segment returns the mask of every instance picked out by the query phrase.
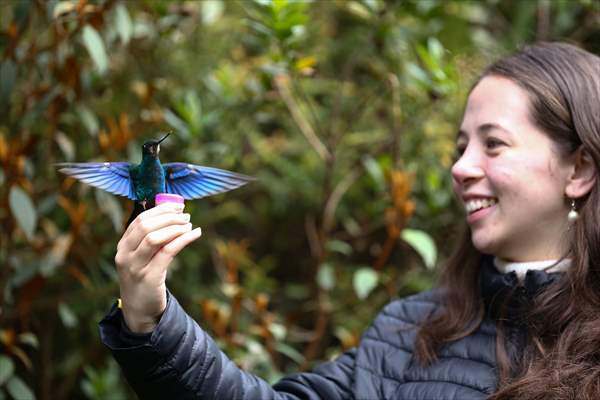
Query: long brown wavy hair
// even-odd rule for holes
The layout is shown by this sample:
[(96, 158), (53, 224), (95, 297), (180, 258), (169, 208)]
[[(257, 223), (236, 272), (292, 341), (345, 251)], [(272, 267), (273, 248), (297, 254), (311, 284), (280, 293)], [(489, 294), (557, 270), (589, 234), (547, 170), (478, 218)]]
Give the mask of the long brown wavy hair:
[[(527, 317), (528, 340), (519, 360), (513, 362), (507, 355), (502, 326), (498, 325), (496, 350), (499, 375), (497, 391), (489, 397), (494, 400), (515, 399), (523, 400), (572, 399), (600, 399), (600, 185), (597, 172), (595, 185), (585, 197), (577, 200), (579, 218), (565, 235), (569, 250), (563, 255), (573, 261), (564, 277), (546, 288), (536, 297)], [(567, 157), (583, 146), (595, 163), (596, 172), (600, 171), (600, 57), (572, 45), (561, 43), (539, 43), (525, 47), (517, 52), (490, 65), (483, 73), (477, 82), (486, 76), (499, 76), (511, 79), (529, 94), (531, 120), (554, 141), (561, 157)], [(421, 326), (416, 339), (416, 358), (424, 365), (436, 360), (438, 351), (444, 344), (467, 336), (480, 325), (485, 316), (479, 285), (479, 271), (483, 255), (472, 244), (469, 228), (465, 225), (459, 244), (442, 270), (438, 285), (445, 293), (445, 310), (439, 316), (431, 317)]]

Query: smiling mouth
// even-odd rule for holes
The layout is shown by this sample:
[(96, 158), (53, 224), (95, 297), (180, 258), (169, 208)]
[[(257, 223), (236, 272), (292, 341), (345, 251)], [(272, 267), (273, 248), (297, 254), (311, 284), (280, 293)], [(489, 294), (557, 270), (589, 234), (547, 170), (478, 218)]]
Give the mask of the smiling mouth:
[(490, 207), (494, 205), (498, 202), (495, 198), (490, 198), (488, 199), (484, 199), (470, 200), (465, 203), (465, 209), (467, 213), (467, 214), (471, 214), (482, 209)]

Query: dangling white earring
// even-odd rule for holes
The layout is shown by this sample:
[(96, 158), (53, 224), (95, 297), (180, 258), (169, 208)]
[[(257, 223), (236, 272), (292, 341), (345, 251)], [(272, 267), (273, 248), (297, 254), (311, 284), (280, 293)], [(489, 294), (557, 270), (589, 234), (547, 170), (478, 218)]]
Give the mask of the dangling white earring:
[(575, 204), (575, 200), (573, 199), (571, 199), (571, 209), (569, 212), (567, 217), (569, 222), (571, 222), (571, 223), (577, 220), (579, 216), (579, 214), (576, 209)]

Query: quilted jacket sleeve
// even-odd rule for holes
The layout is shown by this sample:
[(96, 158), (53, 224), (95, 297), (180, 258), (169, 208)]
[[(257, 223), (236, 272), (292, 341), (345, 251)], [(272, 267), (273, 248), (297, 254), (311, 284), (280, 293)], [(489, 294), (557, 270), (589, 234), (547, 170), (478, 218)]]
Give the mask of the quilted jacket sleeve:
[(238, 368), (218, 347), (209, 335), (204, 332), (192, 318), (188, 316), (172, 295), (168, 293), (167, 307), (156, 328), (151, 334), (136, 336), (128, 332), (120, 310), (115, 305), (99, 325), (101, 341), (109, 348), (120, 365), (129, 383), (141, 399), (254, 399), (258, 400), (277, 399), (349, 399), (353, 397), (351, 391), (355, 350), (345, 353), (335, 360), (320, 365), (313, 372), (294, 374), (283, 379), (271, 387), (267, 382)]

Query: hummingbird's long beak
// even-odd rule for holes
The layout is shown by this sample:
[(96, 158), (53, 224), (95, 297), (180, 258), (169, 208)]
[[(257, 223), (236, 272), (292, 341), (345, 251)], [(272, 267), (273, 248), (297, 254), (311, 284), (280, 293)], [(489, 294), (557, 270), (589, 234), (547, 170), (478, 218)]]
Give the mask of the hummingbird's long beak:
[(157, 142), (157, 144), (159, 144), (164, 140), (170, 135), (170, 132), (168, 132), (164, 137)]

